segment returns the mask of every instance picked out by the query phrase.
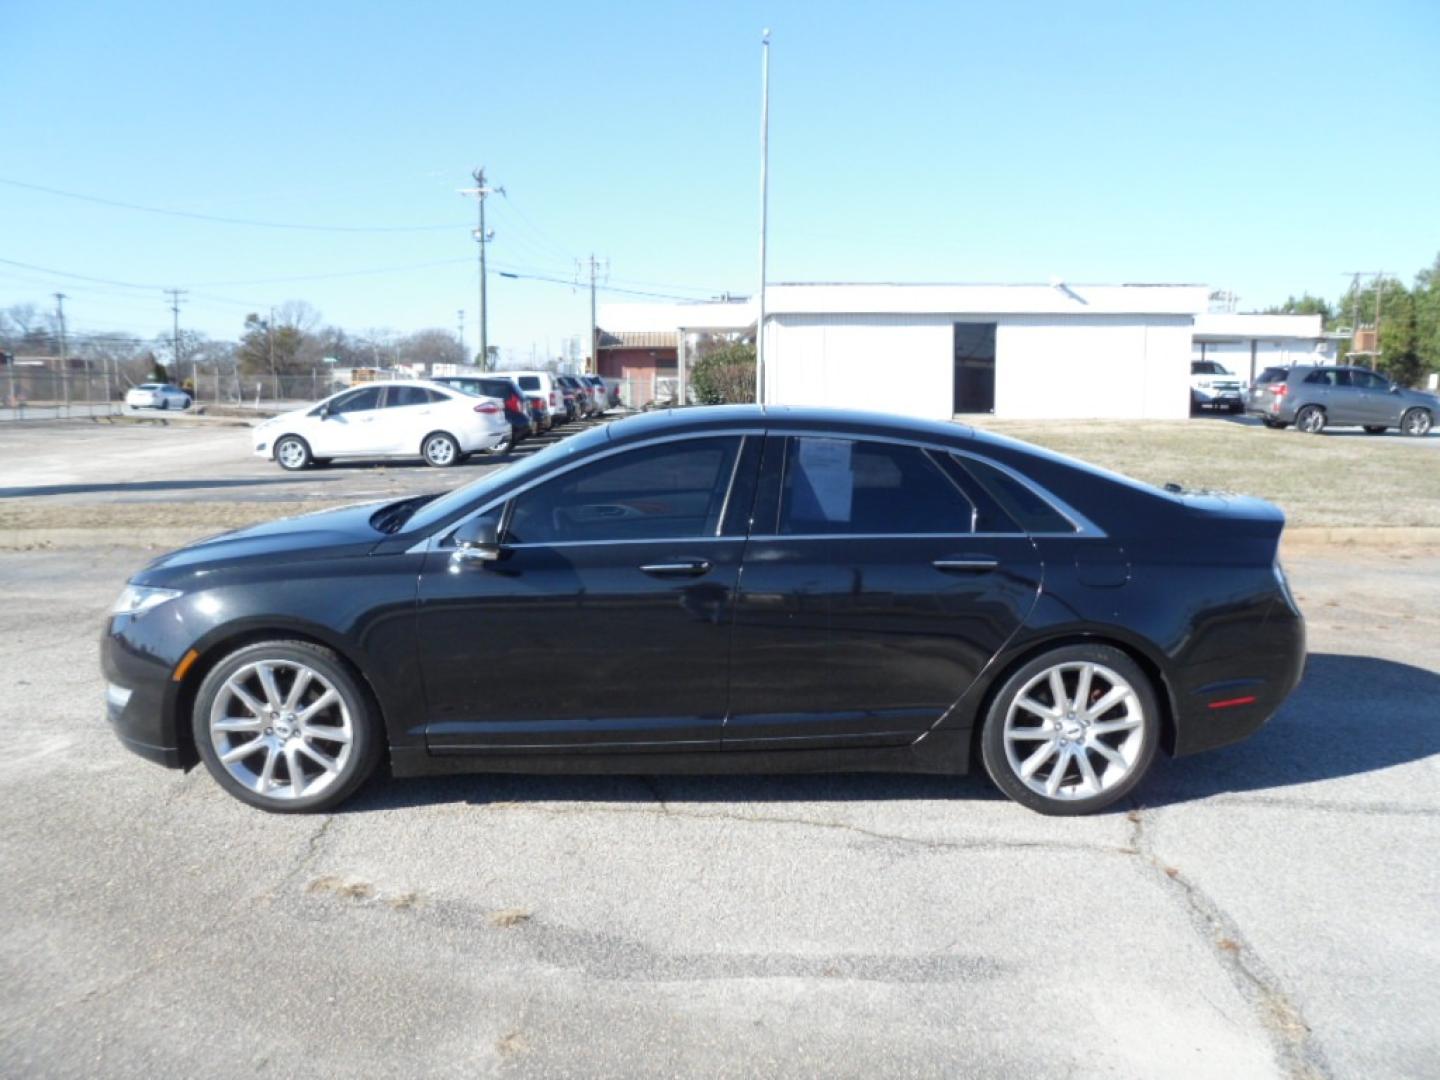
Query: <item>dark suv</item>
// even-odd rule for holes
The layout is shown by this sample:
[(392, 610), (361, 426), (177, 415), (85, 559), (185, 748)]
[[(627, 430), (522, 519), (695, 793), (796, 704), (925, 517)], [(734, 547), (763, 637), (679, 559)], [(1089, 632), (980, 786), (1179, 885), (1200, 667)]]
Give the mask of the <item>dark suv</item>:
[(435, 376), (432, 381), (477, 395), (495, 398), (503, 403), (506, 417), (511, 423), (512, 431), (511, 447), (536, 432), (535, 423), (524, 394), (513, 378), (493, 375), (485, 376)]
[(1423, 436), (1429, 433), (1440, 410), (1440, 398), (1435, 394), (1407, 389), (1368, 369), (1358, 367), (1301, 365), (1264, 368), (1249, 393), (1246, 414), (1259, 416), (1268, 428), (1283, 428), (1293, 423), (1298, 431), (1317, 434), (1327, 426), (1362, 426), (1367, 433), (1380, 434), (1390, 428), (1399, 428), (1406, 435)]

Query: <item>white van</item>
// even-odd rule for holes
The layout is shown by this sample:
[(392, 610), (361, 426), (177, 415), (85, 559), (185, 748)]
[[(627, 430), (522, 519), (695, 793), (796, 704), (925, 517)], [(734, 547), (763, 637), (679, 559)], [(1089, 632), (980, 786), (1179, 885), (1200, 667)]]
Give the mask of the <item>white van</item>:
[(545, 426), (547, 430), (557, 423), (563, 423), (566, 417), (562, 391), (551, 373), (536, 371), (500, 371), (495, 373), (515, 380), (527, 399), (540, 397), (545, 411)]

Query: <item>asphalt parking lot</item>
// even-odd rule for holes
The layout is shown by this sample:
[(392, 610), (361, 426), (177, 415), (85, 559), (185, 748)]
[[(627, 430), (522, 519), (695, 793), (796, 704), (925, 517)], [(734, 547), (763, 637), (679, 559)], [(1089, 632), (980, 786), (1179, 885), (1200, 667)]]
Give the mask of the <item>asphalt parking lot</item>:
[[(0, 934), (0, 1072), (7, 1076), (844, 1075), (853, 1076), (1434, 1076), (1440, 1056), (1432, 986), (1440, 961), (1440, 659), (1440, 553), (1311, 548), (1288, 565), (1309, 622), (1311, 657), (1303, 685), (1267, 729), (1243, 745), (1158, 766), (1130, 808), (1088, 819), (1043, 819), (1001, 799), (984, 781), (892, 776), (376, 779), (337, 814), (299, 819), (262, 815), (223, 795), (204, 772), (173, 774), (127, 754), (106, 729), (96, 648), (105, 613), (126, 578), (155, 553), (103, 532), (90, 545), (0, 552), (0, 681), (10, 753), (0, 760), (0, 863), (10, 894)], [(52, 504), (92, 515), (113, 503), (187, 507), (199, 500), (293, 501), (373, 498), (467, 480), (495, 462), (443, 472), (400, 465), (290, 474), (248, 456), (243, 430), (166, 428), (111, 438), (65, 429), (22, 470), (7, 469), (0, 501)]]

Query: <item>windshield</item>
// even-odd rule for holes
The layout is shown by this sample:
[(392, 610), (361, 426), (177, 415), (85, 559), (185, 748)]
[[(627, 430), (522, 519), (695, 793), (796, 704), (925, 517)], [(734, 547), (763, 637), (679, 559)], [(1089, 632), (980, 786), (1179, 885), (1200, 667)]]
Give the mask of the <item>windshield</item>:
[(602, 425), (562, 440), (517, 463), (501, 468), (432, 501), (420, 508), (406, 524), (406, 532), (427, 532), (452, 515), (483, 502), (489, 492), (502, 484), (540, 474), (577, 455), (585, 453), (609, 440), (608, 425)]

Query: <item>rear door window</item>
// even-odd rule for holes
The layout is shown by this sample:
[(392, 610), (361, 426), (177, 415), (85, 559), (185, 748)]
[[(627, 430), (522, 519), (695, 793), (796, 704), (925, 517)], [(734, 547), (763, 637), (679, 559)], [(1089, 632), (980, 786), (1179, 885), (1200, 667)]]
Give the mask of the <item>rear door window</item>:
[(781, 490), (778, 530), (781, 535), (847, 535), (963, 534), (975, 531), (976, 505), (922, 448), (886, 442), (805, 436), (788, 439)]
[(976, 458), (958, 456), (953, 459), (971, 475), (975, 480), (999, 505), (1008, 517), (1029, 533), (1073, 533), (1078, 530), (1073, 522), (1030, 487), (1004, 470)]

